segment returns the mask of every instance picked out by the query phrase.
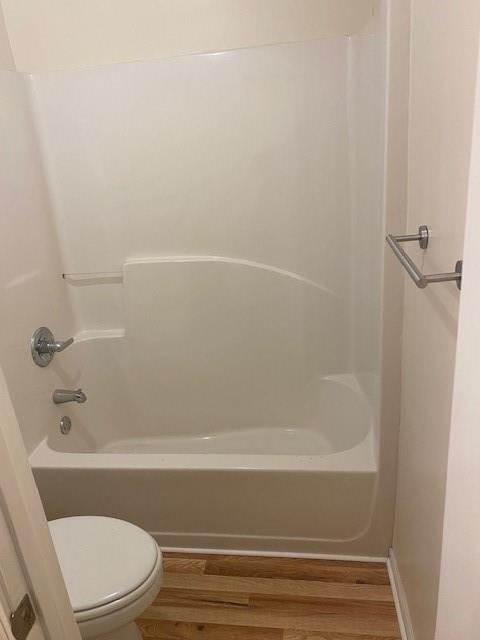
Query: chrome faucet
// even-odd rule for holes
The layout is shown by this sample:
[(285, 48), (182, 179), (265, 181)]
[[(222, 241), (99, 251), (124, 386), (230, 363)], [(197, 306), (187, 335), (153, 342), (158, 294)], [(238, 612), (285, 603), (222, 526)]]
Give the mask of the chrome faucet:
[(82, 389), (72, 390), (60, 389), (56, 389), (53, 393), (53, 402), (56, 404), (60, 404), (70, 402), (84, 403), (88, 399)]
[(74, 342), (74, 338), (70, 338), (64, 341), (57, 341), (54, 337), (53, 333), (46, 327), (39, 327), (33, 334), (30, 342), (31, 354), (34, 361), (38, 366), (43, 367), (47, 366), (52, 360), (55, 354), (55, 353), (62, 352)]

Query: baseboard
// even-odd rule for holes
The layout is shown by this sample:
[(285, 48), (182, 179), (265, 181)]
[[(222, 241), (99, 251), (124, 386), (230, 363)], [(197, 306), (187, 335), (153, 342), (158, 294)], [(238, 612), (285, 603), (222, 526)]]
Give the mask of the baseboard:
[(374, 556), (339, 553), (304, 551), (297, 549), (286, 549), (285, 540), (276, 540), (251, 537), (247, 538), (233, 536), (229, 537), (205, 535), (190, 535), (172, 533), (150, 532), (162, 550), (168, 552), (199, 554), (212, 554), (296, 558), (332, 560), (362, 562), (374, 562), (387, 563), (387, 558), (383, 556)]
[(393, 549), (390, 549), (389, 557), (387, 561), (387, 565), (397, 614), (399, 622), (402, 640), (415, 640), (415, 638), (407, 601), (406, 596)]

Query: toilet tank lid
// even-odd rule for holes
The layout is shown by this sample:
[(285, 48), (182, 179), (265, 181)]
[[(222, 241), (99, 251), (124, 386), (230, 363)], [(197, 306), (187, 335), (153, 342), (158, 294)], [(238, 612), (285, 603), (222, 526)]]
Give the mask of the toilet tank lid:
[(107, 604), (124, 597), (138, 588), (149, 578), (156, 564), (159, 551), (156, 543), (150, 535), (135, 525), (118, 519), (98, 516), (79, 516), (58, 519), (48, 523), (56, 552), (74, 612), (86, 611)]

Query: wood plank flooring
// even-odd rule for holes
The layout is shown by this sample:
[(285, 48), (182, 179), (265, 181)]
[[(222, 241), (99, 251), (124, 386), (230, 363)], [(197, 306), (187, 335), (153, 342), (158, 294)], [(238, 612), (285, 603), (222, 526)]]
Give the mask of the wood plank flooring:
[(174, 554), (164, 554), (165, 583), (153, 604), (137, 622), (144, 640), (400, 640), (400, 635), (387, 571), (384, 564), (279, 558), (235, 556)]

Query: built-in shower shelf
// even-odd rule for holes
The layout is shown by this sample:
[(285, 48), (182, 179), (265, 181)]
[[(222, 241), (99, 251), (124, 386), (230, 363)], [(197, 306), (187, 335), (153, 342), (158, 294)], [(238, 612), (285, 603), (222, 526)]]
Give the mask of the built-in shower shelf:
[(119, 271), (117, 272), (82, 272), (62, 273), (62, 278), (73, 283), (78, 282), (88, 283), (89, 282), (94, 283), (107, 282), (121, 282), (123, 278), (123, 273)]
[(75, 337), (75, 341), (78, 345), (78, 343), (87, 342), (95, 340), (103, 340), (123, 338), (125, 335), (125, 330), (122, 326), (117, 328), (105, 329), (91, 329), (80, 331)]

